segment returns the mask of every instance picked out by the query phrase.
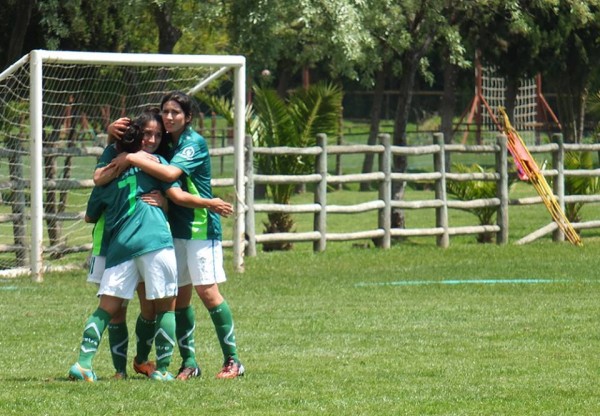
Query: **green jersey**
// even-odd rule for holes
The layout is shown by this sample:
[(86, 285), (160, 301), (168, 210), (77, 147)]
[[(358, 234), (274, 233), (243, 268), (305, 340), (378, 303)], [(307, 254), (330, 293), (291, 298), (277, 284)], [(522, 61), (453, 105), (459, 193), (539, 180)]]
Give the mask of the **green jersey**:
[[(159, 249), (173, 247), (173, 242), (166, 216), (160, 207), (152, 206), (140, 200), (141, 195), (157, 190), (164, 191), (173, 186), (178, 186), (177, 183), (168, 184), (154, 178), (134, 166), (122, 173), (119, 177), (103, 187), (95, 187), (88, 202), (86, 213), (90, 218), (100, 218), (103, 212), (105, 213), (104, 240), (108, 241), (106, 252), (106, 268), (112, 267), (133, 258)], [(163, 158), (160, 163), (165, 163)]]
[(92, 247), (92, 256), (106, 256), (106, 251), (108, 244), (108, 238), (104, 238), (105, 215), (103, 212), (94, 225), (92, 233), (93, 240)]
[(101, 168), (106, 166), (116, 157), (118, 153), (114, 143), (112, 143), (105, 148), (102, 154), (98, 160), (96, 167), (96, 169)]
[[(213, 198), (211, 182), (211, 164), (207, 144), (204, 138), (188, 126), (181, 135), (177, 145), (174, 149), (170, 164), (177, 167), (183, 171), (183, 175), (179, 178), (182, 189), (194, 195), (209, 199)], [(169, 220), (174, 238), (193, 240), (222, 240), (222, 231), (219, 215), (205, 208), (196, 209), (186, 208), (170, 202), (169, 211)]]
[[(108, 245), (108, 238), (104, 239), (104, 231), (105, 217), (104, 212), (97, 220), (94, 226), (92, 234), (93, 239), (92, 252), (92, 256), (106, 256), (106, 249)], [(111, 144), (105, 148), (96, 165), (96, 169), (107, 166), (118, 154), (114, 144)]]

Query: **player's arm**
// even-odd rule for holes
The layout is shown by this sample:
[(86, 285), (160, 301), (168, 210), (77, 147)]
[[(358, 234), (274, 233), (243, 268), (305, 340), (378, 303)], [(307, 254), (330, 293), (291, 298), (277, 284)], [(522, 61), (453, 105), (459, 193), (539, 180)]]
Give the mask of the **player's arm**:
[(107, 128), (108, 137), (107, 139), (108, 145), (116, 140), (120, 140), (128, 127), (131, 123), (130, 119), (126, 117), (123, 117), (116, 120), (110, 124)]
[(162, 164), (157, 157), (144, 151), (140, 151), (136, 153), (123, 153), (121, 154), (113, 160), (120, 172), (132, 165), (139, 168), (146, 173), (164, 182), (172, 183), (177, 180), (183, 171), (177, 167), (166, 164)]
[(157, 163), (157, 159), (153, 156), (145, 152), (141, 151), (139, 152), (126, 154), (125, 159), (129, 164), (139, 168), (146, 173), (164, 182), (174, 182), (182, 175), (183, 171), (178, 167), (166, 164)]
[(120, 175), (119, 167), (114, 163), (112, 162), (107, 165), (103, 167), (97, 168), (94, 172), (93, 178), (95, 186), (102, 186), (107, 184), (116, 178)]
[(194, 195), (184, 191), (178, 187), (172, 187), (166, 190), (167, 197), (177, 204), (189, 208), (206, 208), (222, 216), (226, 217), (232, 214), (233, 210), (232, 204), (229, 203), (219, 198), (215, 198), (209, 199)]
[(99, 160), (93, 175), (94, 184), (97, 186), (101, 186), (105, 185), (120, 175), (121, 172), (118, 166), (113, 163), (114, 158), (117, 156), (117, 151), (114, 145), (109, 145), (104, 150)]

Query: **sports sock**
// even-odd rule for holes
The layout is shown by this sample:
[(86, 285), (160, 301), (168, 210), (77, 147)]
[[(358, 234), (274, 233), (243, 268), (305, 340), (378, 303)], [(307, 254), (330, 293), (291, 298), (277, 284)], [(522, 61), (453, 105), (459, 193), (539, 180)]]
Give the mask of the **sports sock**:
[(233, 317), (230, 309), (226, 301), (222, 301), (224, 302), (214, 308), (209, 310), (209, 313), (213, 322), (216, 332), (225, 360), (229, 357), (233, 357), (237, 362), (238, 360), (237, 349), (235, 339)]
[(129, 336), (126, 322), (125, 322), (115, 324), (111, 323), (108, 324), (108, 330), (110, 349), (113, 364), (116, 372), (122, 373), (126, 373), (127, 360), (128, 344)]
[(155, 331), (155, 325), (156, 321), (145, 319), (139, 314), (136, 323), (136, 354), (135, 359), (138, 364), (140, 364), (147, 361), (151, 350)]
[(183, 367), (198, 367), (195, 355), (195, 341), (194, 337), (195, 325), (195, 315), (193, 307), (191, 305), (185, 308), (175, 310), (176, 328), (176, 334)]
[(108, 312), (100, 308), (97, 308), (88, 319), (85, 324), (83, 334), (83, 338), (81, 343), (78, 362), (81, 367), (89, 369), (92, 367), (91, 362), (98, 349), (103, 333), (111, 318)]
[(157, 359), (156, 364), (157, 370), (164, 373), (167, 370), (172, 358), (173, 352), (175, 345), (175, 315), (173, 311), (158, 313), (156, 320), (154, 340), (155, 344)]

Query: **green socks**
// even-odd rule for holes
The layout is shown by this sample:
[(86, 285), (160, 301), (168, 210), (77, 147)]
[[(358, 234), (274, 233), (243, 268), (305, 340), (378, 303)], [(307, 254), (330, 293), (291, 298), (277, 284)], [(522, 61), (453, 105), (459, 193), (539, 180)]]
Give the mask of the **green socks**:
[(78, 362), (81, 367), (88, 369), (92, 368), (91, 361), (96, 353), (102, 337), (102, 335), (108, 324), (111, 318), (109, 314), (102, 309), (98, 308), (93, 313), (86, 322), (83, 333), (83, 338), (81, 344)]
[(233, 319), (231, 311), (226, 301), (223, 301), (220, 305), (210, 310), (209, 313), (213, 322), (225, 360), (229, 357), (233, 357), (237, 361), (239, 361), (235, 340)]
[(173, 311), (169, 311), (167, 312), (159, 313), (156, 319), (154, 340), (155, 344), (157, 360), (156, 362), (157, 370), (162, 373), (166, 372), (171, 361), (176, 341), (175, 328), (175, 315)]
[(175, 310), (176, 329), (176, 333), (180, 354), (182, 358), (182, 366), (194, 368), (198, 367), (195, 356), (195, 344), (194, 340), (195, 322), (195, 316), (193, 307), (191, 305), (185, 308)]
[(147, 361), (151, 350), (155, 332), (155, 320), (146, 320), (140, 315), (139, 315), (136, 322), (136, 330), (135, 328), (137, 344), (136, 345), (136, 355), (135, 357), (138, 364), (140, 364)]
[(108, 325), (108, 330), (110, 349), (112, 359), (116, 372), (121, 373), (126, 373), (128, 345), (129, 336), (126, 322), (114, 324), (110, 323)]

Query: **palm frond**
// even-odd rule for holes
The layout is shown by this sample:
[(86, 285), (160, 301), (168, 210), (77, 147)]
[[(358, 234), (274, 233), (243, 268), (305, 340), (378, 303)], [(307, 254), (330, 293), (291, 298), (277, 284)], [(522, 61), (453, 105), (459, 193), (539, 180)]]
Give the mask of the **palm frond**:
[(296, 92), (290, 99), (290, 113), (296, 125), (299, 129), (299, 146), (309, 146), (314, 144), (316, 135), (322, 133), (332, 136), (339, 134), (339, 118), (341, 117), (342, 101), (343, 94), (340, 88), (336, 85), (328, 83), (318, 83), (307, 89)]

